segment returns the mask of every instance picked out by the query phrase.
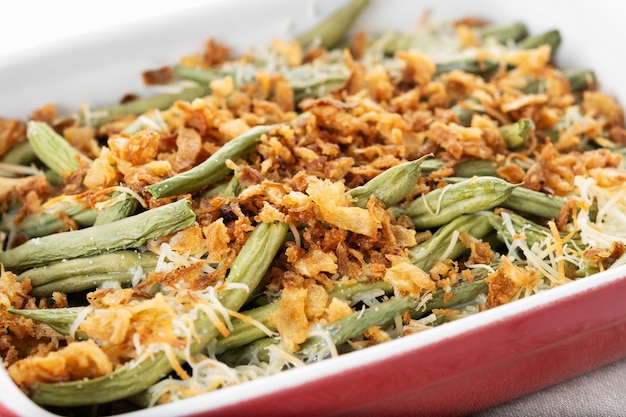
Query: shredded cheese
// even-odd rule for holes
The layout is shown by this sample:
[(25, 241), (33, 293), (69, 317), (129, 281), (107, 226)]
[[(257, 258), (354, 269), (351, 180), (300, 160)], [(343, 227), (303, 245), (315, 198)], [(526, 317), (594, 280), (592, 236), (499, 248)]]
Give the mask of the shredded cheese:
[(11, 164), (0, 162), (0, 175), (5, 176), (14, 176), (15, 174), (22, 175), (36, 175), (43, 174), (43, 171), (33, 166), (27, 166), (21, 165)]
[(553, 238), (555, 243), (555, 249), (557, 257), (556, 261), (557, 263), (558, 279), (558, 283), (561, 284), (565, 283), (565, 272), (564, 255), (563, 242), (554, 222), (549, 220), (548, 225), (552, 233)]
[(309, 327), (308, 338), (318, 337), (324, 340), (324, 348), (319, 349), (319, 350), (315, 356), (311, 358), (305, 358), (309, 361), (320, 361), (328, 357), (334, 357), (338, 356), (338, 352), (336, 347), (329, 332), (317, 325)]
[(117, 192), (121, 193), (117, 196), (109, 199), (105, 201), (96, 203), (94, 207), (100, 211), (104, 208), (115, 204), (120, 201), (124, 201), (127, 195), (131, 196), (138, 201), (143, 208), (148, 208), (146, 201), (136, 192), (128, 187), (122, 186), (112, 186), (98, 191), (92, 194), (92, 199), (100, 195), (104, 194), (108, 194), (113, 192)]
[[(600, 187), (595, 179), (590, 177), (575, 176), (574, 183), (578, 192), (577, 198), (581, 207), (577, 220), (580, 229), (582, 242), (588, 245), (596, 247), (609, 247), (615, 241), (626, 242), (626, 217), (624, 213), (626, 209), (626, 191), (622, 186)], [(591, 219), (589, 211), (595, 202), (598, 208), (595, 222)]]
[(291, 223), (288, 223), (289, 228), (292, 233), (293, 234), (295, 243), (297, 247), (302, 247), (301, 238), (300, 233), (297, 228), (296, 225), (290, 222)]
[(69, 333), (70, 337), (75, 338), (76, 338), (76, 332), (80, 326), (80, 325), (85, 319), (89, 314), (93, 312), (93, 308), (91, 306), (87, 306), (81, 310), (74, 321), (71, 325), (69, 329)]
[(454, 249), (459, 240), (459, 236), (460, 234), (458, 230), (454, 230), (451, 236), (449, 244), (445, 251), (443, 253), (438, 259), (439, 260), (443, 260), (448, 258), (450, 254)]

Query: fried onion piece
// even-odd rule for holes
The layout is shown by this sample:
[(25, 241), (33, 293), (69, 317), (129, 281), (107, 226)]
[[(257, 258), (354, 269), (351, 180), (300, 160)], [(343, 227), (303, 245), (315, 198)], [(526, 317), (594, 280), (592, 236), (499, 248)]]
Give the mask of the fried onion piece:
[(333, 253), (329, 253), (325, 252), (320, 249), (315, 248), (308, 251), (302, 256), (298, 258), (294, 265), (295, 269), (304, 276), (313, 278), (324, 271), (332, 274), (336, 272), (338, 268), (336, 255)]
[(354, 312), (347, 301), (339, 299), (340, 298), (333, 297), (328, 305), (325, 312), (328, 323), (332, 323), (348, 316)]
[(586, 261), (597, 263), (601, 269), (605, 269), (609, 267), (626, 253), (626, 248), (625, 243), (618, 241), (612, 243), (610, 248), (592, 248), (586, 249), (583, 253), (583, 257)]
[(487, 299), (487, 305), (493, 307), (506, 304), (512, 301), (521, 289), (526, 288), (533, 288), (540, 278), (540, 274), (535, 270), (528, 268), (522, 268), (513, 264), (504, 254), (501, 258), (501, 266), (486, 279), (489, 285), (489, 289)]
[(417, 51), (398, 51), (395, 56), (404, 62), (403, 74), (404, 78), (407, 82), (412, 82), (418, 85), (424, 85), (431, 81), (436, 71), (436, 67), (433, 61), (429, 57), (422, 53)]
[(77, 380), (85, 378), (92, 378), (112, 373), (112, 363), (102, 349), (92, 340), (72, 343), (58, 351), (50, 353), (43, 357), (30, 357), (19, 361), (8, 367), (8, 372), (18, 386), (27, 387), (37, 382), (50, 383)]
[(100, 148), (96, 139), (95, 138), (95, 132), (94, 128), (86, 126), (69, 126), (63, 130), (63, 135), (70, 145), (85, 155), (90, 158), (94, 158), (98, 156), (100, 152)]
[(316, 178), (309, 178), (307, 193), (316, 206), (320, 219), (334, 226), (356, 233), (362, 234), (369, 237), (374, 237), (380, 225), (373, 215), (366, 209), (355, 207), (346, 195), (344, 186), (340, 183), (334, 183), (328, 180), (320, 180)]
[(2, 357), (4, 366), (10, 366), (25, 358), (34, 357), (41, 357), (53, 352), (66, 343), (69, 339), (47, 325), (19, 315), (9, 313), (5, 310), (10, 306), (20, 309), (32, 309), (53, 307), (58, 308), (68, 307), (66, 295), (58, 292), (53, 293), (51, 299), (37, 302), (35, 298), (28, 295), (31, 289), (30, 280), (17, 281), (17, 276), (10, 272), (3, 271), (0, 277), (0, 353)]
[(595, 91), (585, 91), (583, 94), (583, 100), (581, 107), (584, 113), (598, 120), (604, 124), (606, 128), (618, 127), (623, 128), (625, 123), (624, 118), (624, 110), (614, 98), (604, 93)]
[(176, 141), (177, 149), (172, 167), (177, 172), (182, 172), (188, 170), (193, 167), (201, 151), (202, 140), (200, 134), (195, 129), (187, 128), (181, 128), (178, 133)]
[(14, 145), (25, 140), (26, 136), (26, 125), (22, 122), (16, 119), (6, 119), (0, 118), (0, 156), (4, 156)]
[(307, 318), (306, 311), (307, 289), (294, 286), (288, 286), (283, 289), (277, 308), (269, 317), (269, 321), (275, 325), (281, 337), (282, 342), (289, 351), (296, 351), (299, 345), (306, 340), (308, 333), (308, 328), (309, 322)]
[(47, 180), (44, 174), (18, 178), (14, 178), (0, 177), (0, 205), (4, 205), (15, 201), (24, 200), (26, 195), (32, 192), (39, 196), (45, 197), (48, 193), (49, 189)]
[(387, 282), (391, 284), (401, 295), (409, 295), (418, 296), (425, 292), (435, 290), (435, 283), (428, 274), (418, 267), (411, 263), (408, 257), (402, 256), (387, 255), (387, 258), (392, 262), (392, 266), (388, 268), (383, 278)]
[(600, 168), (617, 168), (622, 160), (621, 156), (613, 153), (606, 149), (600, 149), (583, 152), (576, 152), (560, 153), (554, 144), (548, 143), (542, 147), (541, 151), (537, 154), (535, 163), (528, 169), (524, 182), (525, 187), (550, 194), (565, 195), (574, 190), (574, 179), (576, 175), (590, 175), (595, 172), (601, 178), (608, 180), (611, 176), (608, 171), (605, 176), (600, 172)]

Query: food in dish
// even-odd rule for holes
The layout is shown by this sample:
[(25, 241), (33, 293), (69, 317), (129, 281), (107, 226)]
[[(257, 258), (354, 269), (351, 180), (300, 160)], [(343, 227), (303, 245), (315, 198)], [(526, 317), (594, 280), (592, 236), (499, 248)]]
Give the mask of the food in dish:
[[(531, 37), (520, 23), (498, 28), (470, 17), (454, 24), (425, 21), (416, 34), (357, 34), (348, 43), (332, 48), (337, 40), (315, 35), (259, 47), (243, 58), (230, 59), (227, 48), (210, 39), (203, 54), (184, 57), (178, 66), (145, 71), (147, 83), (170, 83), (178, 91), (102, 109), (85, 108), (73, 117), (57, 116), (51, 106), (36, 111), (30, 122), (2, 121), (8, 140), (3, 166), (13, 176), (5, 181), (7, 249), (1, 256), (9, 328), (30, 337), (5, 336), (7, 369), (16, 382), (39, 404), (64, 407), (130, 399), (141, 407), (173, 401), (406, 335), (527, 296), (622, 263), (623, 231), (619, 216), (622, 192), (623, 111), (614, 99), (595, 90), (593, 71), (557, 70), (550, 59), (560, 40), (557, 30)], [(42, 165), (30, 168), (31, 157)]]

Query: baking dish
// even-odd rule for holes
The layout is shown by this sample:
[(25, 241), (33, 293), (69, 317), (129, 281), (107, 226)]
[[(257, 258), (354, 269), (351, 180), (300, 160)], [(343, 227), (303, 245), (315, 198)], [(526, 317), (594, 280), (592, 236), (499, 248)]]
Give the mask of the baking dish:
[[(134, 416), (209, 415), (409, 415), (463, 415), (541, 388), (605, 364), (626, 354), (626, 308), (621, 301), (626, 294), (626, 270), (616, 269), (418, 334), (335, 359), (183, 401), (129, 414)], [(336, 6), (330, 1), (304, 3), (283, 1), (221, 1), (187, 12), (100, 33), (40, 51), (27, 52), (0, 66), (0, 114), (6, 117), (24, 117), (34, 108), (50, 101), (70, 112), (84, 100), (95, 106), (112, 102), (128, 91), (143, 92), (138, 75), (142, 70), (173, 62), (182, 54), (198, 50), (204, 39), (210, 36), (218, 38), (242, 51), (249, 45), (267, 42), (274, 36), (292, 36)], [(609, 39), (616, 36), (619, 26), (606, 23), (581, 31), (578, 22), (587, 2), (525, 2), (523, 9), (511, 2), (483, 2), (476, 4), (460, 1), (450, 1), (410, 3), (399, 1), (374, 1), (357, 22), (357, 28), (378, 29), (411, 29), (424, 10), (430, 9), (433, 15), (452, 17), (472, 15), (504, 22), (522, 19), (533, 32), (556, 27), (561, 31), (564, 41), (557, 58), (561, 66), (591, 66), (602, 83), (602, 90), (620, 97), (626, 97), (620, 78), (620, 57), (611, 54)], [(22, 395), (3, 371), (0, 398), (5, 415), (46, 415), (43, 411)], [(608, 5), (599, 4), (596, 13), (613, 18)], [(240, 29), (233, 33), (233, 21)]]

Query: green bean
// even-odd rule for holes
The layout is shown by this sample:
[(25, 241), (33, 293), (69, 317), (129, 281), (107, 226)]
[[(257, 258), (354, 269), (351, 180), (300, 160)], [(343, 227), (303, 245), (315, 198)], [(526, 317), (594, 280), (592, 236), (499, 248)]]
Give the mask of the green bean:
[(454, 166), (456, 177), (465, 178), (470, 178), (475, 176), (482, 177), (497, 177), (497, 170), (498, 166), (495, 161), (485, 160), (467, 160), (469, 161), (464, 161)]
[[(221, 352), (243, 346), (256, 340), (268, 336), (260, 328), (244, 320), (234, 318), (232, 321), (233, 328), (230, 335), (226, 337), (218, 336), (215, 347), (216, 351)], [(383, 281), (372, 282), (341, 285), (328, 292), (329, 299), (336, 297), (345, 300), (352, 300), (353, 297), (359, 294), (370, 291), (380, 291), (384, 294), (391, 294), (394, 288), (389, 284)], [(276, 330), (275, 326), (269, 322), (268, 317), (278, 306), (278, 302), (274, 302), (243, 312), (246, 316), (260, 322), (272, 331)]]
[[(507, 224), (502, 216), (505, 215), (509, 217), (511, 226), (515, 235), (523, 237), (529, 247), (536, 245), (541, 245), (545, 242), (546, 238), (552, 236), (550, 229), (544, 226), (538, 224), (522, 216), (515, 213), (508, 213), (501, 215), (493, 215), (489, 216), (489, 220), (497, 232), (500, 239), (509, 246), (516, 238), (507, 226)], [(586, 247), (580, 239), (579, 233), (570, 239), (577, 247), (582, 248)], [(563, 237), (567, 234), (561, 232), (559, 236)]]
[(388, 57), (393, 56), (398, 51), (403, 51), (413, 49), (416, 39), (416, 35), (411, 33), (396, 33), (388, 32), (378, 35), (368, 36), (367, 49), (368, 53), (376, 55), (381, 55)]
[(474, 114), (484, 113), (484, 108), (477, 99), (470, 97), (457, 103), (451, 108), (456, 114), (459, 120), (459, 124), (466, 127), (470, 127)]
[(428, 158), (430, 159), (426, 159), (420, 164), (420, 169), (423, 174), (427, 175), (441, 168), (445, 165), (443, 161), (439, 159), (435, 158)]
[(541, 34), (527, 37), (522, 40), (517, 44), (520, 49), (532, 49), (537, 48), (541, 46), (546, 45), (550, 46), (551, 50), (551, 54), (554, 55), (559, 46), (561, 42), (561, 36), (559, 30), (551, 30)]
[(539, 94), (545, 91), (545, 80), (538, 78), (531, 78), (524, 87), (519, 90), (526, 94)]
[(223, 196), (237, 196), (242, 191), (240, 182), (239, 181), (235, 174), (226, 185), (226, 186), (221, 192)]
[(423, 309), (416, 309), (411, 311), (411, 317), (415, 319), (422, 318), (436, 309), (457, 309), (475, 303), (477, 298), (481, 295), (487, 294), (488, 290), (488, 284), (485, 279), (487, 274), (485, 269), (480, 272), (474, 274), (479, 276), (476, 276), (473, 281), (464, 281), (452, 287), (450, 298), (445, 298), (447, 294), (445, 290), (439, 290), (435, 292), (430, 300), (425, 304)]
[(267, 349), (272, 346), (276, 346), (280, 343), (278, 339), (266, 337), (255, 340), (247, 345), (225, 351), (217, 356), (218, 360), (231, 367), (234, 367), (251, 363), (264, 362), (269, 362), (269, 352)]
[[(232, 323), (233, 327), (228, 337), (218, 335), (215, 346), (216, 352), (221, 352), (242, 346), (267, 336), (267, 334), (257, 326), (239, 318), (233, 318)], [(271, 331), (275, 331), (276, 327), (268, 321), (268, 317), (277, 307), (277, 303), (273, 302), (244, 312), (245, 316), (261, 323)]]
[(54, 187), (57, 186), (64, 186), (65, 184), (64, 180), (60, 175), (53, 171), (48, 169), (44, 172), (47, 180), (49, 184), (50, 185)]
[(55, 282), (59, 280), (80, 276), (87, 277), (91, 275), (116, 274), (126, 272), (131, 272), (138, 267), (146, 270), (150, 270), (156, 267), (158, 256), (151, 252), (141, 252), (133, 250), (120, 250), (96, 255), (63, 260), (27, 270), (18, 275), (18, 281), (22, 281), (27, 278), (30, 279), (31, 284), (35, 287)]
[[(385, 33), (381, 35), (374, 36), (372, 40), (368, 42), (368, 51), (373, 52), (381, 51), (385, 56), (391, 56), (397, 51), (401, 50), (420, 49), (420, 34), (410, 33)], [(480, 40), (485, 41), (490, 38), (507, 46), (509, 42), (516, 42), (520, 41), (528, 35), (527, 27), (522, 23), (514, 23), (512, 24), (498, 26), (492, 25), (483, 28), (475, 29), (476, 35)]]
[(468, 249), (461, 241), (455, 238), (455, 235), (466, 232), (476, 239), (480, 239), (488, 235), (494, 228), (491, 223), (488, 216), (481, 214), (466, 214), (457, 217), (447, 224), (437, 229), (429, 239), (409, 249), (409, 257), (414, 265), (428, 272), (437, 260), (448, 259), (455, 259), (465, 253)]
[(507, 224), (502, 216), (494, 214), (489, 217), (490, 222), (497, 232), (499, 238), (505, 243), (510, 246), (517, 236), (523, 237), (529, 247), (533, 246), (535, 244), (541, 244), (545, 241), (547, 237), (551, 236), (550, 230), (514, 213), (508, 213), (506, 214), (511, 220), (510, 224), (514, 230), (511, 231), (507, 226)]
[(352, 301), (354, 297), (365, 292), (376, 291), (381, 291), (388, 295), (393, 293), (393, 286), (390, 284), (383, 281), (375, 281), (373, 282), (366, 282), (350, 284), (340, 285), (335, 284), (334, 288), (328, 292), (329, 299), (338, 298)]
[(518, 149), (528, 143), (528, 141), (533, 129), (533, 124), (531, 120), (524, 118), (510, 124), (501, 126), (499, 130), (506, 144), (508, 149)]
[[(346, 317), (325, 326), (324, 330), (329, 333), (333, 343), (337, 346), (342, 344), (353, 338), (358, 336), (368, 329), (373, 326), (384, 326), (392, 322), (394, 318), (407, 311), (414, 309), (417, 305), (418, 301), (415, 297), (409, 296), (405, 297), (397, 297), (373, 306), (361, 311), (357, 311)], [(300, 346), (297, 355), (309, 361), (320, 359), (319, 352), (326, 347), (327, 342), (324, 338), (318, 337), (311, 337)]]
[(195, 224), (195, 215), (190, 206), (190, 202), (186, 200), (181, 200), (129, 217), (110, 223), (78, 230), (60, 233), (31, 239), (19, 246), (0, 253), (0, 261), (8, 270), (21, 271), (59, 260), (99, 254), (107, 251), (139, 247), (149, 240), (164, 236), (191, 225)]
[(227, 181), (225, 181), (207, 190), (200, 194), (200, 198), (208, 198), (220, 194), (225, 197), (234, 197), (239, 195), (242, 191), (242, 187), (236, 175), (234, 175)]
[(121, 272), (137, 268), (137, 267), (150, 269), (155, 267), (159, 256), (152, 252), (141, 252), (133, 250), (120, 250), (113, 252), (109, 252), (97, 255), (71, 259), (67, 259), (27, 270), (18, 275), (18, 282), (28, 278), (33, 286), (37, 286), (50, 283), (58, 280), (78, 275), (89, 275)]
[[(398, 298), (378, 304), (363, 311), (359, 311), (344, 319), (328, 325), (324, 329), (329, 332), (334, 345), (339, 345), (354, 337), (359, 335), (368, 328), (375, 325), (383, 326), (390, 322), (396, 316), (410, 309), (412, 318), (420, 318), (428, 314), (434, 309), (459, 308), (474, 302), (480, 294), (486, 294), (488, 288), (485, 271), (481, 271), (476, 274), (474, 281), (462, 282), (454, 287), (451, 296), (444, 298), (446, 294), (442, 289), (436, 291), (420, 310), (415, 308), (415, 300), (410, 297)], [(249, 363), (251, 357), (263, 361), (269, 361), (267, 347), (278, 344), (278, 339), (264, 337), (243, 346), (234, 346), (220, 355), (220, 359), (232, 365)], [(299, 358), (308, 359), (315, 358), (320, 350), (324, 348), (326, 341), (317, 337), (313, 337), (304, 342), (296, 354)], [(392, 290), (384, 292), (390, 294)], [(387, 291), (389, 288), (380, 288)]]
[(518, 42), (527, 37), (528, 35), (528, 31), (525, 24), (519, 22), (515, 22), (511, 24), (501, 25), (490, 25), (477, 31), (482, 40), (493, 39), (498, 42), (506, 45), (509, 42)]
[(436, 73), (437, 75), (457, 70), (461, 70), (465, 72), (481, 76), (485, 78), (490, 78), (497, 70), (501, 64), (496, 61), (487, 59), (483, 60), (470, 58), (466, 59), (461, 59), (444, 62), (436, 62)]
[(38, 322), (46, 324), (58, 332), (64, 335), (70, 335), (70, 330), (72, 325), (83, 311), (86, 307), (73, 307), (61, 308), (39, 309), (18, 309), (10, 307), (6, 310), (10, 313), (22, 316)]
[(566, 203), (566, 199), (562, 197), (552, 195), (522, 187), (517, 187), (505, 201), (500, 205), (502, 207), (517, 211), (548, 219), (556, 219), (559, 213)]
[[(440, 74), (456, 70), (462, 70), (469, 73), (479, 75), (485, 78), (490, 78), (497, 70), (501, 64), (493, 60), (479, 60), (471, 59), (462, 59), (445, 62), (440, 62), (436, 63), (436, 74)], [(553, 55), (561, 42), (560, 33), (555, 30), (538, 35), (525, 38), (516, 45), (521, 49), (532, 49), (544, 45), (549, 45)]]
[(2, 158), (3, 163), (19, 165), (28, 165), (36, 161), (37, 157), (29, 141), (23, 141), (13, 146)]
[[(60, 209), (57, 213), (53, 213), (46, 211), (30, 214), (19, 223), (16, 227), (18, 231), (26, 236), (31, 238), (44, 236), (52, 234), (67, 227), (67, 226), (59, 217), (59, 212), (63, 212), (73, 220), (79, 228), (85, 228), (93, 225), (98, 214), (93, 210), (85, 207), (81, 204), (77, 203), (68, 205), (64, 209)], [(11, 220), (5, 219), (6, 222)]]
[(133, 214), (137, 208), (138, 202), (135, 198), (126, 193), (115, 192), (112, 196), (116, 197), (121, 195), (120, 200), (104, 208), (98, 213), (94, 223), (96, 226), (113, 222), (114, 221), (120, 220)]
[(470, 127), (473, 115), (477, 113), (476, 109), (458, 104), (455, 105), (450, 109), (455, 112), (459, 120), (459, 124), (462, 126), (467, 127)]
[(294, 102), (297, 103), (307, 98), (317, 98), (325, 96), (344, 84), (348, 77), (348, 73), (344, 65), (328, 65), (322, 70), (313, 66), (307, 65), (295, 69), (291, 72), (293, 73), (300, 69), (299, 73), (292, 74), (290, 77), (289, 73), (284, 74), (288, 77), (288, 82), (294, 93)]
[(224, 78), (228, 76), (232, 77), (235, 84), (238, 87), (248, 84), (257, 83), (254, 74), (258, 68), (255, 64), (240, 64), (237, 68), (232, 70), (226, 69), (215, 69), (213, 68), (207, 69), (195, 67), (191, 67), (184, 65), (178, 64), (173, 67), (175, 75), (179, 78), (192, 81), (203, 84), (208, 84), (215, 80)]
[(334, 12), (324, 20), (311, 29), (297, 37), (298, 42), (305, 47), (313, 45), (318, 45), (329, 49), (333, 47), (343, 38), (353, 22), (370, 1), (368, 0), (350, 0), (347, 4)]
[[(246, 243), (240, 252), (227, 277), (227, 282), (232, 283), (246, 283), (251, 287), (255, 287), (271, 264), (275, 255), (285, 239), (288, 229), (288, 225), (279, 221), (278, 223), (261, 223), (257, 225)], [(229, 290), (226, 294), (227, 299), (221, 299), (222, 303), (230, 309), (236, 309), (228, 305), (237, 305), (237, 310), (247, 301), (250, 291), (240, 290)], [(249, 275), (255, 278), (255, 285), (249, 284), (250, 279)]]
[[(121, 366), (110, 374), (95, 378), (53, 384), (43, 383), (30, 387), (31, 398), (38, 404), (61, 406), (75, 406), (110, 402), (140, 393), (168, 374), (173, 369), (164, 352), (158, 352), (139, 363), (133, 362)], [(284, 241), (288, 228), (287, 223), (262, 223), (257, 225), (242, 248), (225, 280), (226, 283), (241, 283), (247, 285), (250, 292), (259, 284)], [(216, 337), (218, 332), (206, 314), (200, 313), (194, 324), (199, 339), (191, 338), (190, 352), (193, 356), (205, 349), (206, 345)], [(222, 304), (228, 309), (239, 310), (248, 297), (248, 291), (236, 288), (219, 293), (219, 297)]]
[[(358, 311), (342, 319), (325, 326), (324, 331), (328, 332), (334, 344), (339, 345), (361, 334), (370, 327), (377, 325), (383, 326), (390, 322), (397, 316), (416, 307), (418, 301), (413, 297), (402, 297), (383, 302), (362, 311)], [(279, 340), (272, 338), (263, 338), (243, 347), (226, 351), (218, 358), (231, 366), (248, 363), (251, 356), (262, 362), (269, 362), (269, 354), (267, 347), (278, 344)], [(320, 352), (326, 345), (326, 340), (315, 336), (306, 340), (295, 353), (297, 357), (307, 361), (315, 360)]]
[(355, 205), (361, 207), (365, 207), (370, 196), (373, 196), (382, 202), (388, 207), (396, 205), (406, 197), (414, 187), (421, 173), (420, 166), (428, 156), (419, 159), (399, 164), (386, 170), (363, 185), (352, 189), (348, 192), (350, 196), (356, 199)]
[[(499, 206), (512, 210), (548, 219), (555, 219), (558, 215), (560, 211), (565, 205), (567, 200), (563, 197), (551, 195), (541, 192), (522, 187), (515, 187), (506, 200), (502, 202)], [(460, 177), (446, 177), (445, 181), (451, 183), (457, 183), (465, 180), (461, 174), (467, 174), (469, 175), (472, 171), (468, 168), (466, 173), (464, 168), (456, 170)], [(487, 173), (490, 165), (485, 163), (485, 167), (481, 167), (483, 161), (476, 161), (476, 166), (477, 173), (482, 172)]]
[[(235, 77), (237, 74), (237, 70), (213, 69), (206, 69), (178, 64), (173, 67), (175, 75), (179, 78), (194, 81), (203, 84), (208, 84), (215, 80), (221, 79), (227, 76)], [(252, 78), (248, 81), (252, 82)]]
[[(94, 289), (109, 283), (116, 283), (121, 286), (128, 287), (136, 276), (137, 271), (125, 271), (123, 272), (114, 272), (101, 274), (83, 275), (78, 275), (57, 280), (53, 282), (33, 287), (29, 294), (37, 298), (49, 297), (55, 292), (60, 292), (68, 294)], [(152, 271), (148, 269), (143, 269), (142, 274)]]
[(591, 88), (597, 84), (597, 80), (594, 71), (586, 69), (571, 69), (564, 71), (563, 76), (565, 76), (569, 83), (570, 87), (573, 92), (581, 92), (587, 90)]
[(210, 184), (215, 183), (224, 178), (231, 170), (225, 165), (226, 161), (230, 159), (234, 160), (245, 157), (254, 151), (261, 136), (269, 132), (277, 126), (275, 125), (257, 126), (250, 129), (246, 132), (228, 142), (202, 163), (186, 171), (145, 188), (157, 199), (186, 193), (198, 190)]
[(392, 212), (397, 216), (405, 215), (411, 218), (416, 228), (425, 229), (445, 224), (460, 215), (489, 209), (497, 206), (507, 199), (516, 186), (496, 177), (474, 177), (433, 190), (417, 198), (407, 205), (401, 207), (397, 206), (392, 208)]
[(137, 99), (118, 105), (90, 110), (89, 114), (79, 114), (77, 117), (81, 124), (97, 127), (113, 121), (122, 116), (133, 115), (139, 115), (153, 109), (163, 110), (168, 108), (177, 101), (191, 101), (196, 98), (202, 97), (210, 93), (209, 86), (199, 85), (197, 86), (187, 87), (176, 93), (165, 93)]
[[(584, 69), (572, 69), (563, 71), (563, 75), (567, 80), (570, 86), (571, 92), (581, 92), (589, 89), (596, 85), (597, 81), (595, 74), (592, 70)], [(527, 94), (537, 94), (545, 92), (546, 86), (546, 80), (543, 78), (533, 78), (520, 90)]]
[[(284, 66), (278, 69), (271, 69), (281, 73), (294, 93), (294, 99), (296, 103), (305, 98), (312, 97), (316, 98), (321, 97), (343, 84), (349, 76), (349, 72), (344, 64), (329, 64), (322, 67), (314, 64), (305, 64), (295, 67)], [(179, 65), (174, 67), (177, 77), (207, 84), (214, 80), (228, 76), (232, 77), (237, 87), (242, 87), (248, 84), (258, 84), (256, 73), (260, 67), (257, 63), (242, 65), (233, 70), (223, 69), (204, 69)]]
[(62, 176), (69, 174), (78, 168), (81, 163), (91, 164), (91, 160), (82, 154), (68, 143), (66, 139), (54, 131), (47, 123), (36, 121), (29, 121), (27, 127), (27, 136), (32, 148), (38, 159), (42, 161), (45, 165), (53, 171)]

